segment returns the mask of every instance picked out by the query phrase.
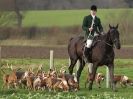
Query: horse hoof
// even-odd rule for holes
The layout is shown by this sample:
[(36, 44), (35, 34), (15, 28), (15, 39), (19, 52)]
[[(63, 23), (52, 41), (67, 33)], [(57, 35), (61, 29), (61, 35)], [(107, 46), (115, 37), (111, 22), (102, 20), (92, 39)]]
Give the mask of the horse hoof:
[(80, 90), (80, 87), (78, 87), (77, 90)]
[(118, 92), (118, 90), (113, 90), (114, 92)]
[(114, 89), (113, 92), (118, 92), (118, 90)]

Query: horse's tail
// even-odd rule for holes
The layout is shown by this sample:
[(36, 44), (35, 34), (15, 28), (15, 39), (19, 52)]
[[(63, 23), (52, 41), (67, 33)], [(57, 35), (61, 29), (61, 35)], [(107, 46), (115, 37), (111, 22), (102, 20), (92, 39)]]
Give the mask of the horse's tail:
[(72, 36), (69, 40), (68, 44), (68, 48), (70, 48), (71, 42), (74, 38)]
[(68, 46), (68, 53), (70, 57), (71, 55), (71, 51), (72, 53), (71, 49), (75, 50), (74, 49), (73, 43), (75, 43), (73, 41), (74, 37), (72, 37), (69, 39)]

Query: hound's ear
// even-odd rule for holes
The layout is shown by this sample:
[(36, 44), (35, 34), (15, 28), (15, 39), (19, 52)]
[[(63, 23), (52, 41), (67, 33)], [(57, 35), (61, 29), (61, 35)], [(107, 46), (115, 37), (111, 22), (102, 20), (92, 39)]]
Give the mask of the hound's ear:
[(109, 23), (109, 27), (111, 30), (112, 27)]
[(119, 24), (117, 24), (116, 27), (117, 30), (118, 28)]
[(11, 63), (10, 69), (13, 71), (14, 70), (12, 66), (12, 65)]

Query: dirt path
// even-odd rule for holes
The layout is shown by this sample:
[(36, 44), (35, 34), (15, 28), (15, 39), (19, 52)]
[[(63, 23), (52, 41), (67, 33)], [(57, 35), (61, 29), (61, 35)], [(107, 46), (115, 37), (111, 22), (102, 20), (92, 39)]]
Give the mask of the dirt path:
[[(54, 57), (57, 58), (68, 58), (67, 47), (63, 47), (59, 48), (58, 46), (58, 48), (54, 47), (30, 47), (14, 46), (2, 46), (1, 52), (2, 58), (49, 58), (49, 53), (50, 49), (54, 50)], [(133, 48), (127, 47), (125, 48), (120, 49), (122, 50), (115, 50), (116, 56), (118, 58), (133, 58)]]

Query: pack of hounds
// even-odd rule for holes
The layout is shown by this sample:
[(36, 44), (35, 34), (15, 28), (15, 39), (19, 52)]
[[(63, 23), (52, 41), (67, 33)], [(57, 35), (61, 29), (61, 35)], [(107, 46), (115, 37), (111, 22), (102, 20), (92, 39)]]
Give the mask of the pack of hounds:
[(40, 68), (40, 65), (36, 72), (33, 72), (32, 68), (28, 68), (28, 70), (25, 70), (27, 71), (13, 69), (11, 73), (9, 74), (4, 73), (3, 78), (3, 89), (8, 88), (8, 89), (11, 88), (25, 88), (29, 90), (47, 90), (52, 91), (50, 90), (58, 91), (56, 90), (63, 91), (77, 91), (78, 89), (78, 84), (77, 79), (75, 74), (71, 75), (67, 73), (66, 72), (63, 66), (58, 73), (56, 70), (52, 69), (50, 69), (50, 70), (46, 72), (42, 70), (42, 65)]
[[(29, 69), (24, 71), (22, 70), (13, 69), (11, 73), (9, 74), (4, 73), (3, 78), (3, 89), (8, 88), (16, 88), (14, 89), (21, 88), (25, 88), (31, 90), (47, 90), (52, 91), (50, 90), (58, 91), (56, 90), (63, 91), (75, 91), (79, 90), (79, 86), (77, 80), (77, 78), (75, 74), (71, 75), (65, 71), (64, 67), (62, 67), (58, 73), (55, 69), (51, 69), (47, 72), (43, 71), (42, 68), (42, 64), (37, 70), (36, 72), (33, 72), (32, 68), (27, 68)], [(115, 85), (120, 84), (121, 86), (122, 87), (133, 86), (133, 81), (128, 77), (124, 75), (114, 75), (114, 81)], [(95, 77), (95, 82), (99, 89), (100, 87), (101, 89), (101, 82), (105, 80), (105, 77), (103, 73), (97, 73)], [(85, 89), (89, 81), (89, 76), (87, 76), (87, 78), (85, 82)]]

